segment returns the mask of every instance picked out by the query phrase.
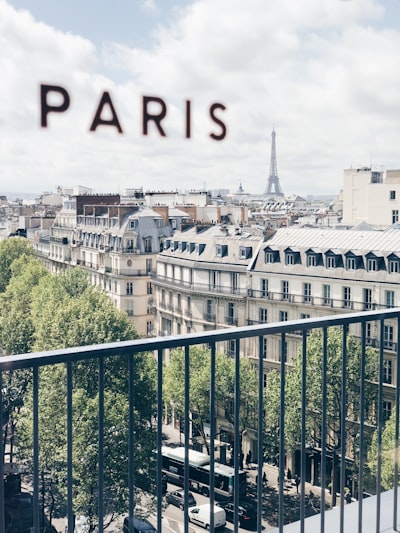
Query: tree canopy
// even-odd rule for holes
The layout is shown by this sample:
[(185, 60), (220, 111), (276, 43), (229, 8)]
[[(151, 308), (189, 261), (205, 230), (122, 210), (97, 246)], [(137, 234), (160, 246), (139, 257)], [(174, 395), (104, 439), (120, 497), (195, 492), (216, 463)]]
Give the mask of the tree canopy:
[(0, 240), (0, 293), (4, 292), (12, 275), (11, 266), (14, 260), (22, 256), (27, 256), (34, 257), (34, 251), (28, 240), (22, 237), (12, 237), (12, 238)]
[[(195, 346), (190, 348), (190, 395), (189, 408), (191, 413), (196, 413), (197, 417), (192, 420), (203, 438), (203, 442), (208, 448), (203, 429), (203, 424), (210, 421), (210, 392), (211, 358), (210, 349), (203, 347)], [(215, 360), (215, 403), (223, 411), (225, 416), (230, 422), (234, 423), (235, 379), (235, 361), (223, 353), (217, 352)], [(184, 389), (185, 385), (184, 362), (184, 350), (178, 349), (171, 352), (169, 362), (164, 372), (164, 398), (175, 410), (178, 415), (184, 413)], [(248, 358), (240, 358), (240, 411), (239, 422), (241, 431), (250, 426), (250, 419), (254, 424), (254, 417), (257, 410), (257, 373)]]
[[(87, 274), (77, 267), (58, 274), (50, 274), (39, 260), (33, 258), (25, 240), (18, 238), (0, 242), (0, 263), (5, 265), (1, 270), (3, 284), (0, 296), (0, 342), (4, 353), (24, 353), (134, 339), (138, 337), (135, 327), (123, 311), (115, 309), (111, 301), (102, 290), (91, 285)], [(97, 467), (98, 459), (98, 388), (99, 366), (97, 359), (73, 363), (73, 455), (74, 513), (89, 516), (92, 530), (97, 526), (97, 510), (95, 503), (98, 487)], [(128, 493), (128, 454), (129, 382), (128, 357), (122, 353), (118, 356), (104, 358), (104, 460), (105, 510), (111, 520), (117, 515), (126, 512)], [(41, 368), (39, 375), (39, 406), (40, 466), (47, 510), (59, 512), (65, 504), (66, 492), (66, 366), (62, 364)], [(155, 446), (154, 417), (156, 410), (156, 365), (153, 354), (141, 353), (133, 356), (133, 370), (135, 378), (134, 396), (135, 468), (136, 504), (140, 505), (140, 490), (154, 491), (153, 450)], [(19, 459), (29, 472), (32, 468), (32, 431), (33, 417), (31, 371), (4, 372), (3, 412), (7, 412), (7, 421), (17, 426)]]
[[(394, 488), (394, 476), (395, 454), (396, 445), (395, 436), (396, 412), (394, 409), (385, 424), (382, 432), (381, 449), (381, 488), (384, 490), (388, 490)], [(377, 477), (378, 467), (378, 431), (376, 430), (373, 435), (371, 444), (368, 452), (367, 463), (371, 473), (375, 478)], [(372, 492), (376, 487), (371, 487)]]

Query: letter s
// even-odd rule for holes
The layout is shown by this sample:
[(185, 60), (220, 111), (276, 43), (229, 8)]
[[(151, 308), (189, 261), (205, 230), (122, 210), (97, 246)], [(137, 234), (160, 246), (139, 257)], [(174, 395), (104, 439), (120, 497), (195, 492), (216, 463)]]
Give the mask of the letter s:
[(225, 110), (226, 108), (223, 104), (217, 103), (215, 103), (211, 105), (210, 110), (210, 116), (213, 121), (221, 127), (221, 132), (220, 134), (210, 133), (210, 137), (214, 139), (215, 140), (221, 141), (222, 140), (226, 137), (227, 131), (225, 123), (215, 116), (215, 111), (216, 109), (220, 109)]

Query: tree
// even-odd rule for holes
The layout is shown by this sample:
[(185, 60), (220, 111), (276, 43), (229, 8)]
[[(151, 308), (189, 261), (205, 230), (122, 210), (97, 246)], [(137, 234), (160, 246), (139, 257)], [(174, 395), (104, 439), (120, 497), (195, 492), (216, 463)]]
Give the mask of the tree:
[(32, 323), (32, 316), (31, 309), (34, 289), (43, 278), (48, 279), (50, 275), (41, 261), (28, 255), (24, 255), (13, 261), (9, 268), (10, 276), (8, 284), (3, 293), (0, 293), (0, 345), (6, 354), (28, 353), (32, 350), (34, 327)]
[[(197, 429), (207, 450), (209, 449), (204, 430), (204, 423), (210, 421), (210, 389), (211, 357), (209, 349), (202, 347), (190, 347), (190, 394), (189, 409), (192, 416), (191, 420)], [(234, 424), (235, 374), (235, 361), (224, 354), (217, 352), (215, 361), (215, 402), (224, 411), (226, 418)], [(184, 390), (185, 384), (184, 361), (184, 353), (182, 349), (171, 351), (169, 363), (164, 372), (164, 398), (175, 410), (178, 415), (184, 414)], [(249, 426), (256, 412), (257, 398), (257, 373), (247, 358), (241, 358), (240, 363), (240, 426), (239, 431), (241, 432)], [(192, 417), (195, 412), (196, 417)]]
[[(385, 424), (382, 432), (381, 451), (381, 488), (384, 490), (388, 490), (394, 488), (395, 444), (395, 432), (396, 412), (394, 409)], [(374, 433), (368, 452), (367, 459), (367, 464), (371, 473), (375, 478), (377, 477), (378, 463), (378, 429)], [(372, 491), (376, 490), (376, 482), (375, 487), (371, 487)]]
[[(34, 331), (33, 350), (45, 350), (126, 340), (137, 338), (136, 330), (123, 312), (116, 310), (107, 296), (99, 289), (90, 285), (85, 273), (77, 268), (63, 273), (40, 279), (32, 293), (31, 318)], [(92, 531), (96, 526), (98, 519), (95, 503), (98, 489), (97, 467), (98, 397), (98, 362), (94, 360), (76, 362), (73, 366), (73, 449), (74, 513), (89, 516)], [(105, 451), (104, 455), (105, 509), (112, 519), (118, 514), (126, 512), (128, 492), (127, 466), (128, 418), (129, 403), (128, 398), (128, 357), (122, 355), (105, 359), (104, 390), (105, 404), (104, 439)], [(39, 425), (41, 448), (40, 465), (46, 481), (46, 502), (56, 508), (62, 506), (65, 501), (66, 455), (66, 370), (64, 365), (54, 365), (40, 370)], [(156, 364), (152, 354), (140, 353), (133, 358), (135, 380), (134, 397), (135, 414), (134, 418), (135, 444), (135, 485), (147, 491), (154, 491), (154, 476), (153, 472), (155, 439), (152, 422), (156, 409)], [(32, 401), (29, 393), (25, 405), (19, 416), (20, 459), (31, 468), (32, 430)], [(139, 489), (134, 501), (140, 505)]]
[(11, 270), (11, 266), (14, 260), (23, 256), (30, 257), (34, 257), (34, 251), (31, 245), (27, 239), (20, 237), (13, 237), (6, 239), (0, 240), (0, 293), (5, 291), (12, 274)]
[[(34, 331), (31, 314), (32, 292), (39, 280), (50, 275), (44, 267), (42, 262), (28, 255), (24, 254), (13, 261), (9, 268), (10, 278), (4, 293), (0, 293), (0, 343), (3, 353), (10, 354), (25, 353), (30, 352), (32, 348)], [(3, 378), (3, 414), (5, 422), (4, 429), (5, 436), (4, 441), (9, 440), (10, 461), (13, 461), (15, 430), (15, 414), (21, 409), (28, 384), (30, 380), (30, 372), (26, 370), (4, 372)], [(19, 239), (9, 241), (19, 250)]]
[[(342, 329), (330, 327), (327, 340), (327, 393), (325, 399), (326, 403), (328, 452), (332, 457), (332, 487), (333, 499), (336, 492), (337, 466), (341, 445), (341, 425), (342, 399), (341, 395), (342, 383), (342, 352), (343, 338)], [(313, 447), (320, 447), (322, 416), (322, 368), (323, 338), (322, 331), (316, 330), (307, 338), (306, 381), (306, 443)], [(361, 353), (361, 345), (352, 335), (347, 335), (346, 340), (347, 355), (346, 368), (346, 422), (347, 448), (354, 450), (356, 446), (355, 440), (359, 432)], [(293, 360), (293, 367), (287, 372), (285, 382), (285, 447), (292, 452), (299, 447), (301, 432), (301, 400), (303, 359), (301, 349)], [(277, 448), (279, 435), (279, 417), (280, 375), (271, 373), (268, 377), (267, 387), (265, 391), (266, 428), (267, 442)], [(374, 417), (377, 389), (375, 384), (377, 375), (377, 356), (374, 350), (367, 348), (366, 357), (365, 402), (363, 407), (366, 422), (375, 423)]]

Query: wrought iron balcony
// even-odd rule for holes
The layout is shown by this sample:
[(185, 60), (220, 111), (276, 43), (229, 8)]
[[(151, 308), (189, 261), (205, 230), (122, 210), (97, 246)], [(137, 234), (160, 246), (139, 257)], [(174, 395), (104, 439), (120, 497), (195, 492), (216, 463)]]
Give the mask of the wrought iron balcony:
[[(67, 514), (68, 531), (73, 531), (74, 509), (73, 505), (74, 479), (72, 464), (73, 430), (73, 367), (81, 361), (91, 361), (98, 377), (98, 404), (97, 481), (96, 500), (99, 532), (104, 530), (106, 492), (103, 467), (106, 453), (103, 434), (105, 421), (104, 391), (105, 369), (109, 361), (118, 356), (127, 358), (129, 371), (129, 410), (127, 438), (128, 454), (128, 494), (126, 512), (132, 517), (134, 513), (135, 462), (134, 405), (134, 390), (137, 377), (134, 372), (135, 355), (144, 352), (154, 352), (157, 363), (157, 414), (155, 421), (157, 440), (157, 466), (156, 483), (157, 508), (153, 521), (158, 531), (169, 531), (163, 522), (162, 467), (161, 463), (163, 396), (162, 379), (165, 352), (178, 347), (184, 350), (185, 374), (183, 421), (184, 425), (185, 465), (182, 483), (185, 494), (194, 489), (189, 484), (188, 452), (191, 441), (189, 431), (190, 352), (191, 346), (208, 346), (211, 354), (211, 366), (209, 390), (210, 419), (209, 440), (214, 443), (219, 432), (215, 422), (216, 410), (215, 354), (234, 340), (235, 350), (234, 442), (239, 443), (242, 436), (239, 427), (241, 387), (239, 376), (242, 357), (249, 343), (253, 342), (252, 361), (256, 360), (259, 375), (257, 396), (258, 400), (257, 427), (249, 428), (257, 438), (257, 448), (253, 462), (257, 465), (254, 498), (257, 508), (257, 532), (274, 527), (280, 532), (344, 532), (346, 520), (351, 519), (352, 531), (365, 532), (382, 532), (388, 525), (398, 532), (398, 491), (399, 387), (395, 387), (394, 409), (396, 413), (396, 426), (393, 444), (394, 464), (393, 491), (381, 492), (382, 455), (384, 358), (382, 340), (386, 321), (395, 325), (400, 336), (400, 309), (385, 310), (266, 324), (174, 336), (145, 339), (11, 356), (0, 357), (0, 374), (3, 396), (7, 394), (7, 376), (10, 371), (27, 369), (31, 371), (32, 385), (33, 425), (32, 429), (33, 451), (32, 491), (33, 505), (33, 533), (39, 533), (41, 520), (41, 475), (40, 456), (43, 436), (39, 432), (41, 381), (41, 370), (52, 365), (66, 365), (65, 399), (67, 415), (66, 456), (67, 474), (64, 480), (67, 496)], [(292, 495), (286, 494), (284, 461), (280, 461), (278, 467), (279, 480), (276, 490), (275, 524), (264, 525), (263, 494), (264, 490), (262, 478), (264, 461), (263, 422), (265, 415), (263, 404), (264, 378), (266, 361), (263, 357), (263, 343), (266, 336), (281, 336), (279, 417), (281, 430), (277, 441), (279, 457), (286, 457), (285, 423), (286, 394), (285, 383), (289, 369), (285, 362), (286, 335), (302, 332), (301, 402), (298, 406), (298, 419), (302, 422), (298, 445), (299, 469), (299, 508), (296, 516), (290, 516), (288, 525), (287, 505)], [(306, 491), (306, 464), (311, 445), (306, 441), (307, 361), (308, 331), (321, 330), (324, 339), (322, 359), (322, 398), (326, 397), (330, 384), (327, 372), (327, 338), (331, 327), (340, 327), (343, 337), (340, 374), (333, 377), (341, 381), (342, 411), (336, 414), (341, 423), (341, 444), (334, 450), (330, 449), (326, 406), (323, 401), (321, 434), (319, 444), (312, 451), (318, 453), (320, 497), (318, 515), (307, 518), (311, 494)], [(364, 412), (365, 388), (365, 367), (362, 362), (359, 376), (361, 409), (350, 425), (346, 415), (346, 363), (348, 358), (346, 342), (354, 327), (361, 335), (361, 353), (363, 363), (370, 338), (366, 335), (367, 322), (376, 322), (380, 349), (376, 351), (376, 363), (378, 368), (376, 426), (378, 436), (377, 455), (376, 496), (364, 500), (364, 462), (366, 441)], [(358, 470), (355, 474), (357, 493), (352, 496), (357, 501), (347, 506), (345, 498), (345, 472), (348, 453), (346, 446), (346, 432), (357, 424), (358, 454)], [(333, 457), (337, 458), (340, 471), (337, 492), (338, 502), (334, 511), (325, 509), (328, 499), (326, 465)], [(210, 446), (209, 495), (212, 504), (216, 498), (214, 483), (216, 458), (214, 447)], [(0, 482), (0, 531), (5, 531), (5, 486)], [(236, 476), (240, 468), (240, 453), (233, 453), (233, 466)], [(239, 502), (239, 484), (235, 484), (232, 496), (236, 510)], [(184, 533), (189, 531), (188, 512), (182, 515)], [(240, 517), (234, 512), (234, 530), (236, 533)], [(0, 428), (4, 422), (4, 412), (0, 409)], [(399, 362), (399, 342), (396, 338), (397, 362)], [(4, 449), (4, 435), (1, 431), (0, 446)], [(400, 365), (397, 364), (397, 383), (399, 383)], [(215, 529), (211, 514), (210, 530)], [(4, 476), (7, 465), (2, 465)]]

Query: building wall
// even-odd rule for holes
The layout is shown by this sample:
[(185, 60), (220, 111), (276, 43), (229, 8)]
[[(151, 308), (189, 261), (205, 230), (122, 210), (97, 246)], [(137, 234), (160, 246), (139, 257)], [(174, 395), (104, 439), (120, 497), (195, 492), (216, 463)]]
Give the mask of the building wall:
[(344, 170), (343, 209), (343, 223), (347, 225), (356, 225), (362, 222), (366, 222), (373, 225), (388, 226), (398, 221), (400, 209), (400, 171), (396, 170), (387, 170), (385, 175), (380, 171), (376, 171), (363, 167), (364, 168)]

